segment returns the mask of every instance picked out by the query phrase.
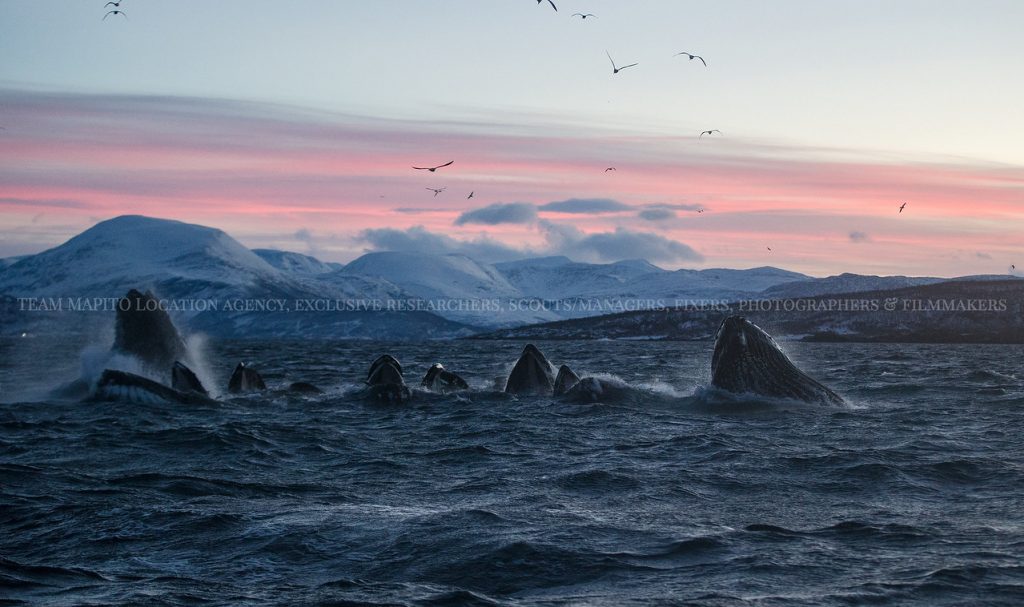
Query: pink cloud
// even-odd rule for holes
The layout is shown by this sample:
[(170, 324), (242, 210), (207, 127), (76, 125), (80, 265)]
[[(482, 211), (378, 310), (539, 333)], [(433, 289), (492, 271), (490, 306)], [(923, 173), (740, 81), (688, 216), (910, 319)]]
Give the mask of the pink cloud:
[[(342, 235), (380, 227), (404, 229), (417, 225), (458, 239), (483, 234), (500, 242), (538, 244), (544, 238), (535, 226), (452, 224), (459, 215), (496, 203), (544, 204), (565, 199), (612, 199), (638, 211), (657, 202), (706, 206), (706, 213), (679, 211), (674, 219), (663, 213), (657, 232), (694, 248), (706, 259), (703, 265), (734, 266), (769, 263), (814, 273), (880, 268), (943, 275), (979, 272), (1024, 254), (1018, 235), (1024, 231), (1024, 168), (952, 162), (881, 162), (832, 151), (773, 146), (729, 139), (709, 143), (690, 138), (624, 136), (619, 132), (540, 125), (509, 128), (497, 117), (493, 123), (426, 123), (318, 113), (280, 106), (191, 98), (69, 95), (0, 90), (8, 127), (0, 147), (0, 222), (5, 232), (23, 228), (29, 213), (85, 223), (92, 217), (139, 213), (211, 224), (250, 241), (280, 239), (307, 226)], [(653, 227), (635, 212), (570, 214), (540, 211), (541, 217), (571, 225), (585, 235)], [(871, 246), (856, 246), (848, 236), (853, 230), (871, 234)], [(456, 162), (434, 173), (412, 170), (411, 165)], [(992, 258), (947, 255), (947, 251), (985, 249)], [(339, 260), (359, 253), (355, 244), (330, 250)], [(775, 242), (772, 259), (763, 258), (761, 242)], [(447, 188), (435, 198), (427, 187)], [(895, 211), (901, 202), (909, 203), (903, 215)]]

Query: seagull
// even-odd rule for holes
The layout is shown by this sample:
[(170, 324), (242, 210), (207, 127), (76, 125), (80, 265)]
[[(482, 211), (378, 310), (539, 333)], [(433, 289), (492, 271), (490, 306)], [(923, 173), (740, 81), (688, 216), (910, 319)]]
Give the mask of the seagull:
[(443, 187), (439, 189), (431, 188), (428, 187), (424, 189), (427, 189), (434, 192), (434, 197), (435, 197), (446, 189), (446, 187)]
[(773, 251), (772, 250), (771, 247), (766, 247), (769, 252)]
[(703, 213), (704, 211), (704, 209), (702, 208), (697, 210), (697, 213)]
[(108, 16), (112, 14), (117, 15), (121, 15), (125, 18), (127, 19), (127, 18), (126, 14), (122, 11), (118, 10), (112, 10), (105, 14), (105, 15), (102, 20), (105, 20)]
[[(558, 10), (553, 1), (554, 0), (548, 0), (549, 3), (556, 12)], [(537, 0), (538, 5), (542, 3), (542, 0)]]
[(904, 202), (899, 208), (899, 213), (902, 213), (907, 203)]
[(116, 2), (107, 2), (105, 6), (104, 7), (113, 5), (114, 6), (118, 8), (123, 0), (120, 0)]
[(704, 59), (700, 56), (688, 53), (689, 52), (680, 52), (673, 56), (686, 55), (687, 55), (690, 61), (691, 60), (695, 59), (700, 59), (706, 68), (708, 66), (707, 65)]
[(614, 171), (618, 170), (614, 167), (609, 167), (605, 169), (604, 172)]
[(584, 20), (589, 17), (595, 17), (596, 19), (596, 15), (593, 14), (589, 14), (575, 13), (571, 16), (579, 16)]
[(613, 74), (617, 74), (620, 71), (629, 67), (634, 66), (639, 64), (635, 63), (619, 67), (616, 66), (608, 51), (606, 53), (613, 66)]
[(427, 170), (434, 173), (437, 169), (445, 167), (451, 165), (455, 161), (450, 161), (444, 164), (432, 167), (417, 167), (413, 166), (414, 169), (419, 170)]
[(710, 135), (716, 132), (720, 134), (722, 134), (720, 130), (716, 129), (712, 129), (710, 130), (706, 130), (701, 132), (699, 136), (699, 138), (706, 134)]
[(474, 196), (475, 191), (471, 191), (467, 198), (467, 200), (470, 199), (472, 199)]
[(1015, 271), (1016, 269), (1015, 265), (1013, 264), (1011, 264), (1011, 271)]

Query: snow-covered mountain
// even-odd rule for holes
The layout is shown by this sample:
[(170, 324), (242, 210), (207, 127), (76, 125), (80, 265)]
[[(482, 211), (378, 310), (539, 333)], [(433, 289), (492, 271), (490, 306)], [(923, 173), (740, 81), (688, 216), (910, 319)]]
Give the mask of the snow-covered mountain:
[(508, 281), (524, 295), (547, 300), (556, 300), (606, 294), (629, 289), (627, 285), (641, 276), (652, 274), (665, 274), (666, 271), (643, 260), (630, 260), (607, 264), (595, 264), (575, 262), (564, 256), (556, 256), (499, 263), (494, 266)]
[[(277, 298), (288, 301), (291, 310), (232, 310), (228, 313), (182, 312), (195, 325), (225, 335), (316, 337), (437, 337), (463, 335), (480, 327), (495, 328), (592, 316), (651, 306), (634, 304), (639, 301), (670, 307), (695, 301), (723, 303), (752, 299), (802, 297), (926, 286), (944, 280), (926, 277), (841, 275), (820, 279), (770, 266), (748, 269), (666, 270), (639, 259), (605, 264), (579, 263), (565, 257), (547, 257), (492, 264), (482, 263), (464, 255), (393, 252), (370, 252), (346, 265), (325, 262), (304, 254), (266, 249), (250, 250), (219, 229), (141, 216), (122, 216), (100, 223), (59, 246), (35, 255), (0, 261), (0, 297), (121, 297), (129, 288), (148, 289), (164, 299), (228, 300)], [(294, 308), (298, 300), (319, 302), (326, 306), (305, 315)], [(633, 307), (616, 307), (615, 302), (634, 302)], [(1008, 277), (973, 277), (974, 282)]]
[(0, 292), (18, 296), (79, 297), (118, 297), (131, 288), (152, 289), (163, 297), (190, 297), (194, 298), (253, 295), (271, 293), (304, 293), (309, 292), (291, 276), (280, 271), (220, 230), (176, 221), (137, 216), (121, 216), (97, 224), (61, 245), (19, 261), (0, 272)]
[[(43, 297), (63, 299), (120, 297), (131, 288), (151, 291), (164, 300), (200, 300), (216, 302), (216, 309), (181, 304), (171, 315), (201, 327), (236, 327), (235, 336), (259, 335), (270, 329), (276, 336), (291, 330), (291, 337), (329, 337), (331, 327), (350, 337), (372, 337), (382, 335), (378, 311), (348, 310), (343, 325), (338, 323), (338, 316), (294, 312), (296, 301), (336, 302), (343, 299), (409, 297), (408, 293), (393, 284), (356, 275), (329, 282), (320, 280), (304, 272), (279, 269), (220, 230), (181, 222), (140, 216), (121, 216), (98, 224), (57, 247), (20, 260), (0, 272), (0, 294), (16, 297)], [(432, 314), (396, 312), (393, 325), (400, 326), (405, 316), (416, 317), (404, 325), (415, 328), (417, 336), (463, 335), (469, 329)], [(256, 311), (238, 307), (270, 300), (283, 301), (288, 310)], [(45, 321), (51, 323), (66, 319), (73, 321), (75, 314), (65, 314)], [(41, 317), (29, 315), (22, 320), (31, 323)], [(300, 266), (307, 270), (317, 265), (307, 261)]]
[(344, 267), (344, 264), (321, 261), (314, 257), (307, 255), (293, 252), (270, 249), (254, 249), (251, 251), (272, 266), (284, 272), (302, 276), (315, 276), (336, 271)]

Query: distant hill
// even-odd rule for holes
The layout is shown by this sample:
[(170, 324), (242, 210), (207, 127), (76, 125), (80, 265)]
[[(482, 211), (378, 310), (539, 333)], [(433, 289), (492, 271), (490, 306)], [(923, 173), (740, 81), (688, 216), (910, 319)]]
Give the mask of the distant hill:
[(731, 314), (743, 315), (781, 339), (796, 339), (812, 341), (1024, 343), (1024, 279), (974, 281), (960, 280), (898, 289), (791, 299), (762, 299), (700, 309), (682, 308), (629, 312), (507, 329), (473, 336), (480, 339), (561, 340), (609, 339), (692, 340), (713, 340), (722, 319)]

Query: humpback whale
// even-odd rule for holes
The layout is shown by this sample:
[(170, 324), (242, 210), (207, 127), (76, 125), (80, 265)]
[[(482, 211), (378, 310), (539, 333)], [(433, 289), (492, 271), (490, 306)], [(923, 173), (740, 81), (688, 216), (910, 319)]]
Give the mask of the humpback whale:
[(510, 373), (505, 386), (504, 392), (512, 394), (531, 394), (548, 395), (552, 394), (554, 382), (550, 364), (541, 352), (532, 344), (527, 344), (514, 367)]
[(797, 368), (782, 351), (773, 338), (763, 330), (741, 316), (730, 316), (723, 321), (717, 333), (711, 367), (713, 385), (724, 390), (737, 393), (750, 393), (777, 398), (785, 398), (831, 405), (845, 404), (841, 397)]
[(115, 340), (111, 350), (133, 356), (152, 369), (163, 372), (175, 362), (186, 355), (186, 347), (169, 316), (151, 292), (142, 293), (132, 288), (118, 303), (115, 324)]
[(323, 390), (312, 384), (307, 382), (294, 382), (289, 385), (288, 391), (293, 393), (310, 394), (322, 394)]
[(468, 384), (462, 377), (455, 373), (447, 370), (439, 363), (434, 363), (428, 370), (421, 383), (422, 387), (438, 392), (445, 393), (460, 390), (464, 390), (469, 388)]
[(553, 392), (555, 396), (564, 395), (581, 382), (579, 376), (566, 365), (563, 364), (560, 368), (554, 381)]
[(409, 400), (411, 396), (411, 391), (405, 383), (400, 363), (391, 354), (384, 354), (376, 359), (371, 365), (366, 381), (368, 396), (378, 401), (391, 404), (401, 403)]
[(239, 362), (229, 379), (228, 392), (235, 394), (266, 390), (266, 386), (262, 378), (259, 373), (250, 367), (246, 366), (244, 362)]
[(202, 395), (207, 396), (208, 392), (202, 385), (195, 373), (185, 365), (179, 361), (175, 361), (171, 373), (172, 378), (171, 383), (171, 387), (176, 390), (185, 392), (192, 391)]
[(105, 369), (102, 374), (89, 400), (104, 401), (115, 401), (142, 404), (165, 404), (178, 403), (182, 404), (211, 403), (216, 403), (204, 394), (192, 390), (186, 391), (177, 390), (141, 376), (117, 370)]

